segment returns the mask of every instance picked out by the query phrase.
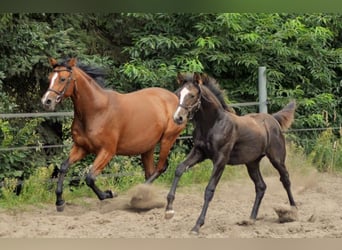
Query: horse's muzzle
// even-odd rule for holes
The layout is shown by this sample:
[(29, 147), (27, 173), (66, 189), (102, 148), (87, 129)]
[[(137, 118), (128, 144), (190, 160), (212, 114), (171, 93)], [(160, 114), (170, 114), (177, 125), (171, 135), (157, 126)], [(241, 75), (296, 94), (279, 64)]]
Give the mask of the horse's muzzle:
[(186, 122), (187, 121), (188, 111), (181, 107), (178, 107), (176, 111), (174, 112), (173, 119), (176, 124), (180, 125)]
[(56, 110), (55, 109), (56, 104), (57, 104), (56, 100), (55, 100), (48, 98), (42, 98), (42, 100), (41, 101), (43, 106), (45, 110), (52, 111)]
[(48, 90), (43, 96), (41, 99), (43, 106), (46, 110), (53, 111), (55, 110), (56, 105), (62, 101), (62, 94), (58, 92), (51, 89), (48, 89)]

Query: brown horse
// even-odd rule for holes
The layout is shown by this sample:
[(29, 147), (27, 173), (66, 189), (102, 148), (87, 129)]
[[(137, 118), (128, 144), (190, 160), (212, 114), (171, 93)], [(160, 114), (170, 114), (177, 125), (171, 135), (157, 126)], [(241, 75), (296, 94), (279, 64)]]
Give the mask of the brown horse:
[(266, 189), (266, 185), (260, 173), (259, 164), (263, 157), (267, 156), (272, 164), (279, 172), (281, 181), (286, 191), (291, 206), (296, 207), (290, 187), (289, 175), (285, 165), (285, 159), (286, 153), (285, 140), (281, 130), (289, 128), (294, 119), (295, 103), (291, 102), (283, 109), (272, 115), (262, 113), (239, 116), (227, 111), (227, 107), (220, 91), (214, 83), (214, 78), (196, 74), (178, 75), (178, 80), (182, 85), (178, 91), (179, 99), (179, 104), (174, 116), (174, 121), (178, 124), (184, 124), (191, 116), (195, 127), (193, 134), (194, 145), (184, 161), (177, 166), (172, 186), (167, 197), (166, 218), (172, 218), (174, 213), (172, 206), (175, 196), (177, 184), (185, 170), (206, 159), (211, 159), (213, 163), (213, 171), (205, 191), (205, 199), (201, 214), (191, 232), (198, 233), (204, 222), (209, 203), (212, 199), (216, 188), (226, 164), (235, 165), (244, 163), (247, 167), (248, 173), (255, 185), (256, 196), (250, 217), (252, 223), (257, 218), (258, 210)]
[[(185, 125), (176, 125), (171, 117), (177, 106), (178, 98), (174, 93), (162, 88), (149, 88), (126, 94), (122, 94), (115, 91), (102, 88), (94, 79), (99, 75), (95, 68), (76, 66), (76, 58), (72, 59), (59, 63), (54, 59), (49, 59), (54, 71), (49, 75), (50, 86), (41, 101), (45, 108), (52, 111), (64, 98), (71, 97), (74, 107), (74, 119), (72, 125), (72, 137), (74, 142), (68, 157), (61, 165), (56, 192), (56, 203), (57, 211), (63, 211), (65, 202), (62, 197), (63, 187), (63, 180), (70, 165), (80, 160), (90, 153), (97, 155), (86, 177), (86, 182), (101, 200), (114, 197), (113, 193), (109, 190), (102, 192), (95, 184), (95, 178), (104, 168), (114, 155), (140, 155), (145, 172), (146, 183), (150, 183), (167, 169), (167, 158), (170, 150)], [(155, 168), (154, 164), (154, 149), (159, 142), (160, 144), (159, 162)]]

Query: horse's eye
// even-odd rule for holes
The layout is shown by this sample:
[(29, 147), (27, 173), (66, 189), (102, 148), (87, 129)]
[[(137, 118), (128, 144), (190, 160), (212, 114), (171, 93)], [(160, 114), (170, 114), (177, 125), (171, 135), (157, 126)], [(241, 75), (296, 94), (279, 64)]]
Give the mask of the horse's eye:
[(66, 78), (65, 77), (61, 77), (60, 80), (60, 82), (65, 82), (66, 80)]

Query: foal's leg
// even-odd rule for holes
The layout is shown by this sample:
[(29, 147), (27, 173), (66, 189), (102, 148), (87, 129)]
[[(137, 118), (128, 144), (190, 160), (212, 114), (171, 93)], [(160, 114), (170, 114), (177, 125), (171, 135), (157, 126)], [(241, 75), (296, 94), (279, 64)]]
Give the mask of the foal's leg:
[(198, 234), (201, 226), (204, 225), (205, 219), (205, 218), (209, 204), (212, 199), (213, 198), (216, 187), (220, 179), (225, 168), (225, 163), (222, 158), (222, 161), (215, 162), (214, 165), (211, 177), (210, 178), (209, 182), (205, 190), (204, 200), (204, 204), (200, 215), (195, 225), (192, 229), (191, 232)]
[(95, 180), (97, 175), (101, 173), (105, 166), (106, 166), (113, 156), (113, 154), (104, 149), (102, 149), (97, 155), (93, 163), (93, 165), (86, 177), (86, 184), (93, 190), (100, 200), (102, 200), (116, 196), (114, 193), (114, 196), (111, 190), (101, 191), (95, 184)]
[(178, 183), (182, 175), (185, 171), (193, 166), (198, 163), (204, 160), (204, 158), (200, 150), (198, 150), (194, 148), (192, 148), (192, 149), (184, 161), (178, 165), (175, 172), (175, 176), (173, 180), (173, 182), (167, 197), (167, 204), (165, 214), (165, 218), (168, 219), (172, 218), (174, 214), (173, 206), (173, 202), (175, 198), (175, 194)]
[(259, 208), (264, 195), (266, 189), (266, 185), (261, 175), (260, 171), (259, 162), (260, 164), (260, 159), (256, 161), (248, 164), (246, 164), (249, 176), (251, 178), (255, 185), (255, 189), (256, 195), (254, 203), (250, 217), (253, 221), (256, 220)]
[(276, 168), (280, 175), (280, 180), (282, 183), (287, 193), (290, 205), (294, 207), (296, 207), (296, 204), (293, 197), (291, 189), (291, 184), (288, 171), (287, 170), (284, 161), (285, 163), (285, 157), (277, 157), (273, 158), (269, 156), (268, 156), (273, 166)]
[(271, 139), (271, 144), (267, 153), (268, 154), (266, 154), (273, 166), (276, 168), (280, 175), (280, 180), (282, 183), (287, 193), (289, 201), (291, 206), (296, 207), (296, 204), (293, 197), (291, 190), (291, 183), (289, 178), (289, 174), (287, 170), (285, 165), (286, 151), (285, 140), (283, 136), (279, 137), (272, 140)]
[(69, 154), (69, 158), (63, 162), (59, 171), (59, 172), (56, 191), (55, 190), (56, 196), (56, 208), (58, 212), (62, 212), (64, 210), (65, 202), (62, 197), (63, 189), (63, 184), (65, 176), (70, 165), (80, 160), (85, 157), (86, 153), (83, 149), (74, 145), (73, 146)]

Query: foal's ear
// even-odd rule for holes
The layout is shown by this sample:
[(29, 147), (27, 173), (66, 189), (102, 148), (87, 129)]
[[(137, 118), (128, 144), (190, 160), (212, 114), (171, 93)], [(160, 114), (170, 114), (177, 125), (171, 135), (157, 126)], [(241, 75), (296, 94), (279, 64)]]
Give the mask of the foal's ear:
[(180, 85), (182, 85), (184, 81), (184, 77), (183, 74), (182, 74), (179, 72), (178, 71), (177, 78), (177, 83)]
[(193, 81), (198, 84), (203, 84), (202, 78), (200, 73), (196, 72), (195, 72), (193, 76)]
[(209, 81), (209, 77), (208, 74), (204, 73), (201, 74), (202, 83), (205, 83)]
[(71, 58), (68, 63), (68, 66), (71, 67), (72, 67), (76, 66), (77, 60), (76, 58)]
[(49, 62), (52, 67), (55, 67), (53, 66), (57, 65), (57, 60), (53, 58), (49, 58)]

